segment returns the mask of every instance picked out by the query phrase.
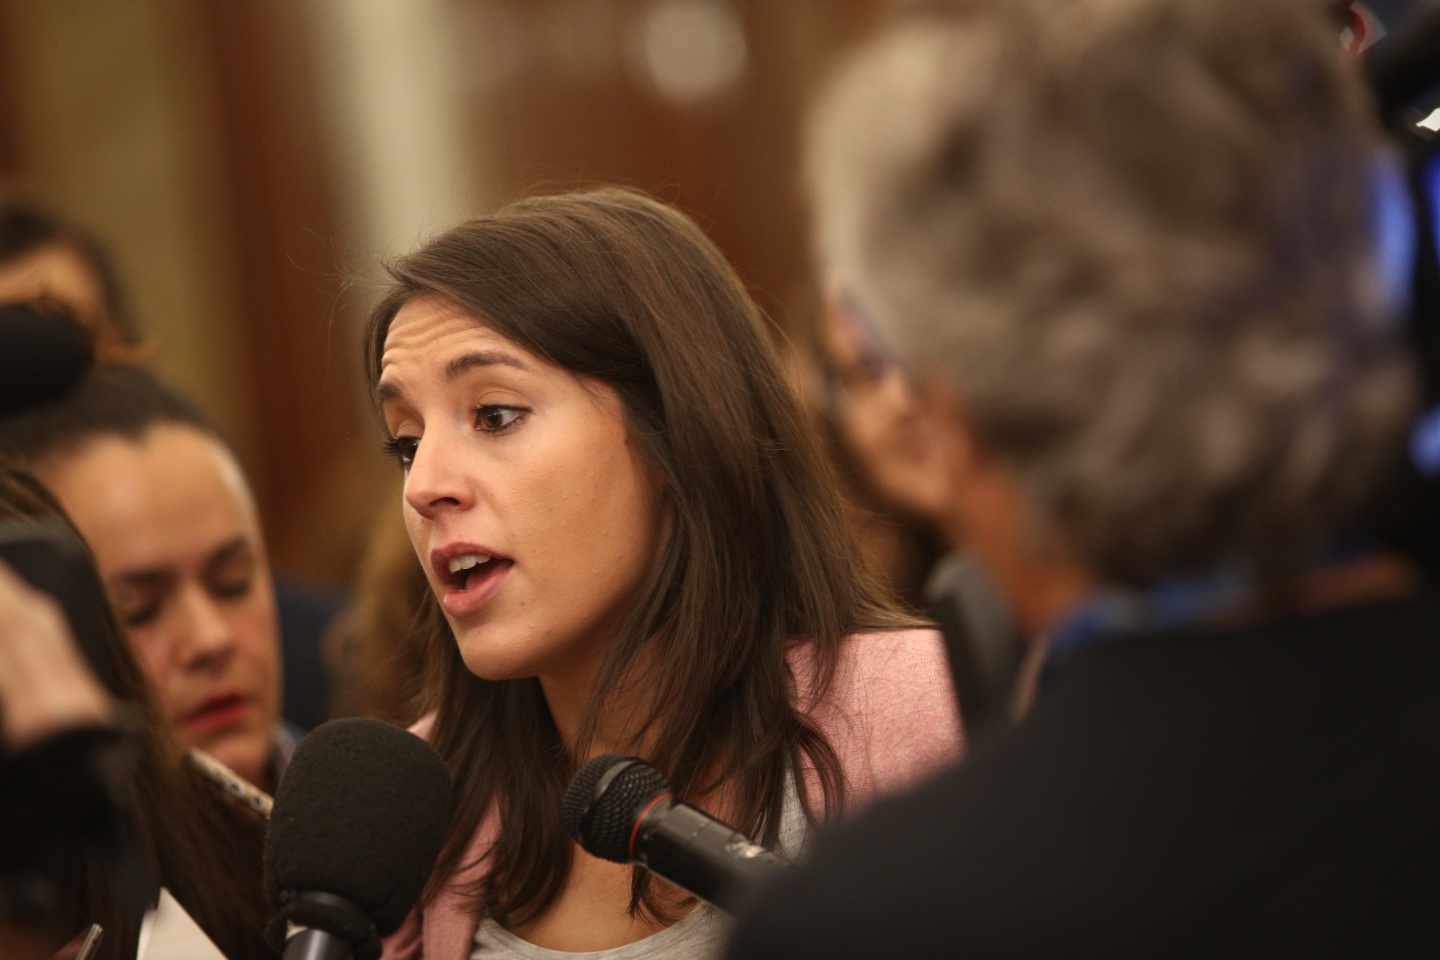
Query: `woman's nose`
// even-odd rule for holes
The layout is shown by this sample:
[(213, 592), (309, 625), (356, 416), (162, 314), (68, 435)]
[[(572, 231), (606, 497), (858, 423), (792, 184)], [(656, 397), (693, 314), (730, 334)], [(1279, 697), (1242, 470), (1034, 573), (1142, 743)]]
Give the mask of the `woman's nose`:
[(182, 659), (188, 668), (209, 668), (224, 663), (235, 648), (235, 636), (232, 624), (203, 586), (195, 584), (185, 591), (181, 601), (184, 612)]
[(436, 514), (447, 509), (464, 509), (470, 502), (469, 486), (463, 473), (458, 467), (452, 452), (446, 449), (446, 445), (434, 439), (422, 439), (417, 446), (405, 479), (404, 494), (407, 501), (416, 512), (428, 519), (434, 519)]

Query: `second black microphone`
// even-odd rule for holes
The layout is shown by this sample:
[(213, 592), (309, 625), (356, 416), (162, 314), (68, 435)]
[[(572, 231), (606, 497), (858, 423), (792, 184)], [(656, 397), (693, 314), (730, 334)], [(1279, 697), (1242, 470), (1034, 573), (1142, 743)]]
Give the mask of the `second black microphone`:
[(577, 772), (564, 798), (563, 815), (567, 830), (590, 854), (619, 863), (638, 862), (665, 879), (732, 915), (740, 911), (756, 889), (789, 865), (786, 861), (723, 823), (690, 806), (675, 801), (665, 777), (638, 758), (609, 754), (593, 759)]

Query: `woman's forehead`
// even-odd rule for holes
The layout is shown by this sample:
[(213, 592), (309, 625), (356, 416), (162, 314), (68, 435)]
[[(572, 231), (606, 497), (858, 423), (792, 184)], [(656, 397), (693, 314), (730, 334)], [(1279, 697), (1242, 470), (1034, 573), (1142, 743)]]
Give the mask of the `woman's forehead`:
[(408, 301), (396, 312), (387, 329), (382, 354), (382, 366), (432, 346), (459, 338), (489, 337), (495, 335), (480, 320), (452, 301), (436, 297), (420, 297)]
[(492, 350), (528, 356), (528, 352), (478, 317), (451, 301), (428, 296), (407, 302), (396, 314), (387, 331), (381, 357), (381, 378), (388, 367), (406, 367), (413, 364), (444, 363), (453, 355), (470, 350)]
[(190, 428), (165, 425), (151, 430), (140, 442), (125, 438), (102, 438), (84, 447), (46, 472), (46, 477), (107, 570), (170, 566), (180, 562), (202, 562), (223, 544), (242, 539), (257, 551), (261, 549), (259, 520), (254, 501), (233, 456), (216, 441)]
[(386, 337), (375, 394), (381, 404), (409, 396), (427, 384), (457, 382), (470, 371), (484, 367), (508, 369), (528, 374), (546, 375), (561, 372), (471, 313), (446, 301), (431, 298), (406, 304), (396, 315)]

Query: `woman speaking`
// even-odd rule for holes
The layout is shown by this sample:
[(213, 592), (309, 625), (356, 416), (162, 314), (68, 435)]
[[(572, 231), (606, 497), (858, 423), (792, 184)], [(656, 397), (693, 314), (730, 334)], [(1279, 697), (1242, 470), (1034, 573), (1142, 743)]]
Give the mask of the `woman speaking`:
[(457, 787), (451, 832), (419, 909), (386, 947), (386, 956), (432, 958), (695, 957), (719, 950), (720, 915), (642, 871), (589, 857), (561, 829), (561, 797), (575, 768), (604, 751), (641, 755), (669, 778), (679, 796), (771, 847), (798, 854), (810, 825), (912, 780), (958, 754), (959, 729), (940, 638), (894, 605), (853, 558), (832, 481), (783, 378), (763, 318), (718, 250), (680, 212), (631, 191), (609, 189), (525, 200), (445, 233), (389, 267), (394, 284), (373, 315), (367, 338), (367, 371), (404, 484), (402, 509), (411, 544), (432, 588), (423, 732), (450, 766)]

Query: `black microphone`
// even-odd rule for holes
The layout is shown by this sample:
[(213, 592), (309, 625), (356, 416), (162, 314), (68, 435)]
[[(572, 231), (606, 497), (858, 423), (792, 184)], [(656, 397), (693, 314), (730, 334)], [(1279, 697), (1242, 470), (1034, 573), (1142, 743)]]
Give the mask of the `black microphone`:
[[(279, 784), (267, 834), (265, 856), (267, 882), (282, 906), (268, 932), (274, 943), (284, 939), (285, 960), (373, 960), (380, 955), (380, 939), (396, 931), (418, 899), (446, 835), (451, 813), (451, 780), (445, 765), (427, 743), (406, 731), (378, 721), (350, 718), (323, 723), (300, 743)], [(304, 928), (285, 939), (287, 929)]]
[(90, 370), (94, 362), (94, 344), (90, 333), (62, 309), (42, 303), (19, 302), (0, 304), (0, 416), (9, 416), (59, 398)]
[(593, 759), (575, 774), (563, 800), (562, 817), (566, 830), (589, 854), (618, 863), (639, 863), (661, 877), (732, 915), (742, 911), (752, 892), (788, 865), (784, 859), (750, 841), (747, 837), (697, 809), (675, 801), (665, 777), (640, 759), (610, 753)]

